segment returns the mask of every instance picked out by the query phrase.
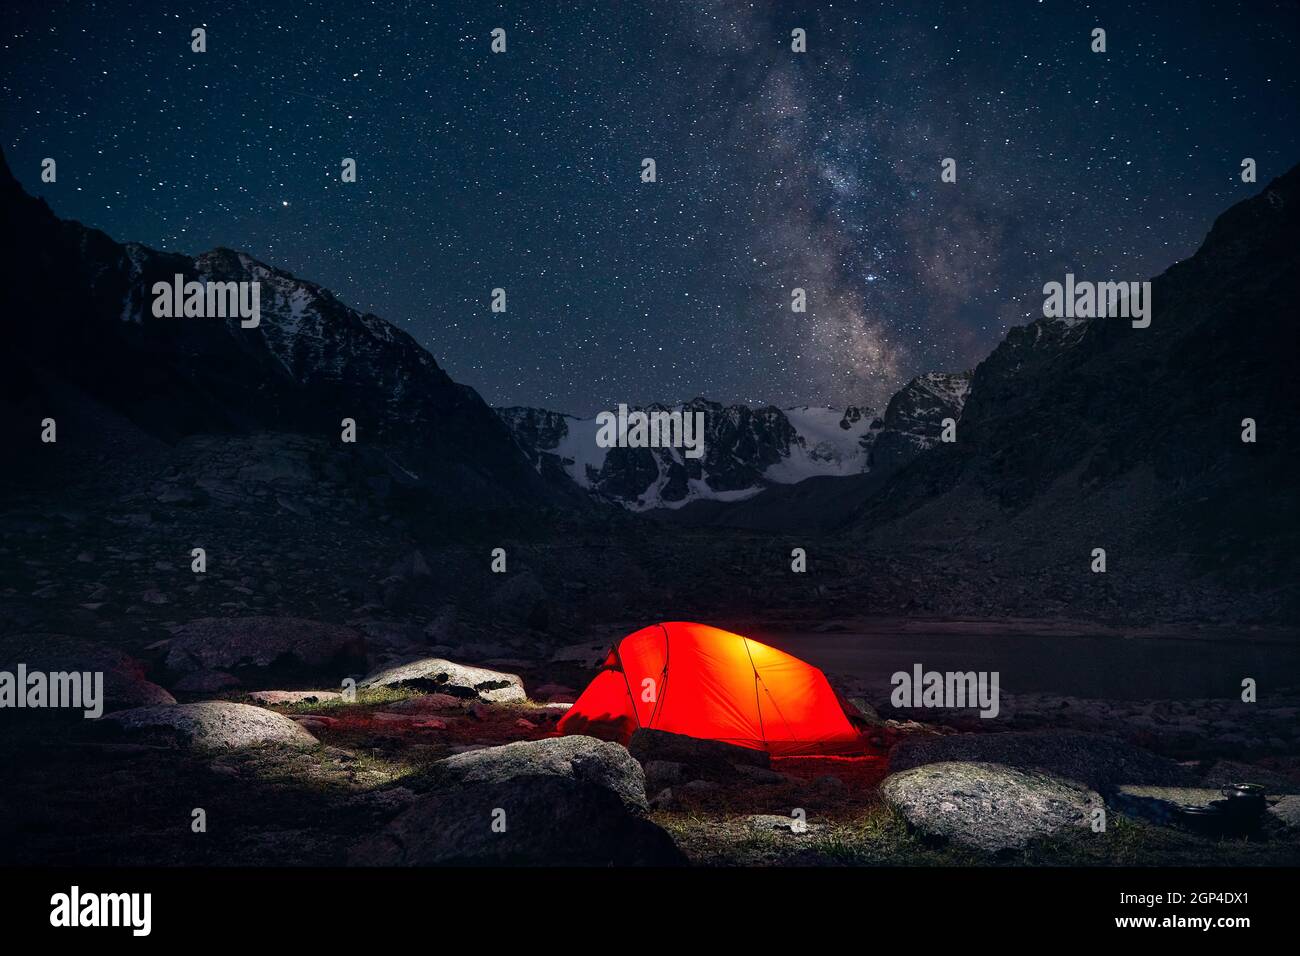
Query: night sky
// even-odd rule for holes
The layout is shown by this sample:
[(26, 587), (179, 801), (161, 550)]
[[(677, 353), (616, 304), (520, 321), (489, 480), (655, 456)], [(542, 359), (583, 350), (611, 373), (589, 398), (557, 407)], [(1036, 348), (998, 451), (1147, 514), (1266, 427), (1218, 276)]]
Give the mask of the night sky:
[[(192, 253), (227, 245), (332, 289), (343, 301), (404, 327), (455, 377), (495, 404), (530, 404), (586, 415), (615, 404), (692, 398), (785, 404), (882, 404), (912, 374), (973, 368), (1012, 326), (1041, 315), (1043, 282), (1064, 277), (1140, 280), (1193, 253), (1216, 215), (1300, 160), (1300, 14), (1295, 3), (840, 3), (620, 2), (302, 3), (115, 3), (37, 5), (5, 16), (0, 46), (0, 141), (19, 180), (61, 215), (160, 249)], [(1247, 155), (1259, 162), (1259, 185), (1242, 184), (1238, 164)], [(790, 312), (790, 289), (808, 289), (809, 313)], [(940, 183), (940, 158), (957, 159), (958, 183)], [(58, 159), (58, 183), (40, 183), (42, 157)], [(340, 183), (342, 157), (358, 160), (358, 183)], [(489, 312), (490, 290), (507, 289), (508, 313)], [(190, 30), (207, 28), (208, 53), (191, 53)], [(808, 30), (808, 53), (790, 52), (792, 28)], [(507, 53), (490, 53), (490, 30), (507, 29)], [(1106, 28), (1108, 53), (1089, 51), (1091, 29)], [(642, 158), (656, 159), (659, 182), (640, 182)]]

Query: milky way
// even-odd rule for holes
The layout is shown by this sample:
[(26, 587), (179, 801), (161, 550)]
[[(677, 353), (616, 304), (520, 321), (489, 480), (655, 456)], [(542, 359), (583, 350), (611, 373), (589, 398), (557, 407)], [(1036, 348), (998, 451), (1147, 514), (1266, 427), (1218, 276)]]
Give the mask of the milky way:
[[(228, 4), (226, 8), (105, 4), (10, 14), (0, 53), (0, 140), (16, 176), (59, 214), (162, 249), (196, 253), (219, 245), (236, 248), (330, 288), (351, 305), (377, 313), (416, 336), (451, 374), (495, 404), (527, 404), (586, 414), (603, 407), (704, 396), (724, 401), (876, 405), (912, 374), (968, 369), (1041, 307), (1043, 284), (1068, 272), (1130, 281), (1149, 277), (1193, 251), (1219, 211), (1259, 189), (1240, 182), (1240, 159), (1255, 158), (1261, 185), (1300, 159), (1298, 16), (1294, 4), (1147, 4), (744, 4), (690, 0), (681, 3), (523, 4)], [(207, 28), (208, 52), (190, 52), (191, 28)], [(58, 182), (40, 182), (40, 161), (58, 158)], [(358, 182), (340, 182), (342, 157), (357, 159)], [(508, 291), (506, 314), (489, 311), (492, 288)], [(807, 289), (808, 312), (791, 312), (791, 289)], [(942, 158), (957, 160), (957, 183), (940, 182)], [(489, 51), (492, 28), (507, 30), (506, 53)], [(1093, 28), (1107, 29), (1107, 53), (1089, 50)], [(656, 159), (658, 182), (640, 182), (643, 158)], [(807, 53), (791, 51), (792, 29), (807, 30)]]

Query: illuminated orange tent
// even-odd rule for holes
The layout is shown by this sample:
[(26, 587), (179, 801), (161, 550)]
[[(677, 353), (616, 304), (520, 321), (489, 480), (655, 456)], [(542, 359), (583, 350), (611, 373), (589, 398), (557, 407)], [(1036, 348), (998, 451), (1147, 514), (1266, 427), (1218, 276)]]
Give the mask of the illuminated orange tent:
[(846, 716), (843, 705), (820, 670), (781, 651), (737, 634), (695, 623), (671, 622), (649, 626), (624, 637), (613, 647), (598, 674), (558, 725), (561, 734), (583, 734), (626, 743), (638, 727), (722, 741), (783, 756), (833, 753), (860, 748), (860, 737)]

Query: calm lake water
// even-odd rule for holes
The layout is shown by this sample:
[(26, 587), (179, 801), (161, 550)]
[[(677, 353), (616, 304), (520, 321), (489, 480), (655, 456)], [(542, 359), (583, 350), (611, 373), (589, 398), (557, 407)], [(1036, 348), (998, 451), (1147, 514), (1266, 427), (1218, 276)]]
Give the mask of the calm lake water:
[(852, 632), (767, 634), (762, 640), (812, 663), (829, 674), (860, 678), (877, 691), (888, 693), (892, 673), (922, 664), (927, 671), (999, 671), (1002, 693), (1057, 693), (1086, 698), (1149, 699), (1223, 698), (1239, 696), (1242, 677), (1254, 677), (1262, 691), (1267, 685), (1300, 687), (1300, 643), (1276, 644), (1170, 639), (987, 633), (987, 625), (979, 625), (979, 633)]

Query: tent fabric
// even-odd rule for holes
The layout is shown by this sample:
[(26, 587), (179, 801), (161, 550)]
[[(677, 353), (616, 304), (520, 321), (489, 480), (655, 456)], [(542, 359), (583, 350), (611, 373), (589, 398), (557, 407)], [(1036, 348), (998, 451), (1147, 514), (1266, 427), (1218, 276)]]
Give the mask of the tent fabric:
[(861, 747), (860, 737), (847, 718), (839, 699), (820, 670), (786, 653), (743, 636), (698, 623), (670, 622), (649, 626), (624, 637), (614, 646), (596, 677), (559, 723), (560, 734), (586, 734), (626, 743), (638, 727), (710, 739), (782, 755), (799, 755), (841, 752)]

